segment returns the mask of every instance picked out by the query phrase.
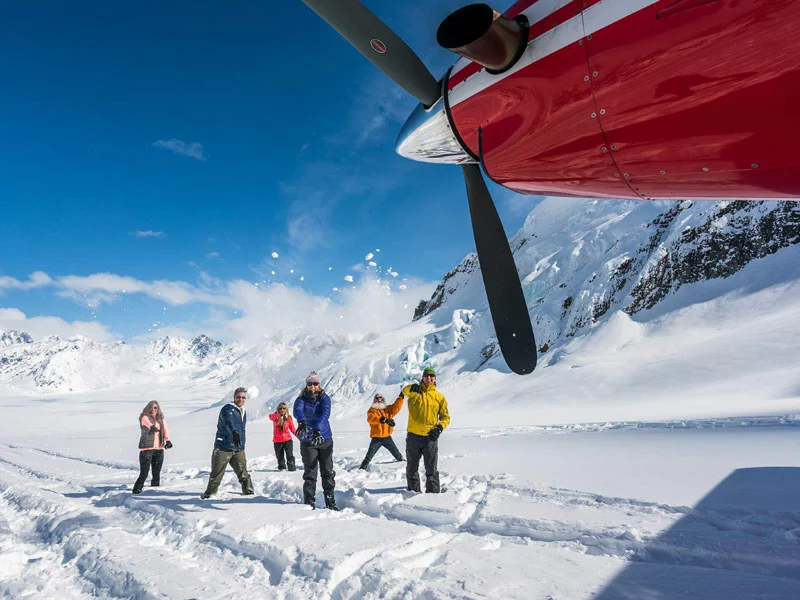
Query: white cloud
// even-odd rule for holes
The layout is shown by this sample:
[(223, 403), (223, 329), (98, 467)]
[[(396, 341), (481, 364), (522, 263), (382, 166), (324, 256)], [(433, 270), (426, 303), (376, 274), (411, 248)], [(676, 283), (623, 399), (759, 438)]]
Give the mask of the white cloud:
[(62, 289), (57, 295), (81, 301), (81, 299), (91, 306), (112, 302), (119, 293), (133, 294), (139, 293), (172, 305), (181, 305), (193, 302), (226, 305), (228, 301), (225, 294), (214, 288), (215, 282), (206, 279), (207, 287), (201, 288), (184, 282), (160, 280), (149, 282), (109, 273), (99, 273), (88, 276), (64, 276), (57, 280)]
[(241, 280), (227, 283), (230, 305), (239, 307), (240, 314), (234, 319), (227, 314), (212, 308), (213, 325), (202, 330), (220, 338), (239, 340), (249, 343), (259, 341), (267, 333), (292, 332), (296, 334), (322, 332), (352, 336), (358, 336), (389, 331), (410, 322), (412, 315), (407, 306), (415, 306), (420, 299), (429, 297), (435, 287), (434, 283), (415, 282), (411, 285), (396, 286), (390, 282), (367, 276), (345, 290), (334, 289), (337, 293), (335, 301), (329, 297), (313, 295), (302, 288), (282, 284), (254, 287), (252, 283)]
[(29, 333), (35, 340), (39, 340), (50, 335), (57, 335), (61, 337), (71, 337), (77, 335), (82, 335), (97, 341), (112, 341), (119, 338), (114, 335), (103, 325), (97, 322), (75, 321), (69, 322), (57, 317), (50, 316), (28, 317), (21, 310), (14, 308), (0, 308), (0, 330), (15, 329)]
[(132, 235), (139, 238), (162, 238), (166, 237), (166, 233), (160, 231), (144, 230), (138, 230), (130, 233)]
[(0, 292), (5, 289), (20, 289), (25, 290), (49, 286), (54, 284), (54, 281), (48, 274), (41, 271), (35, 271), (29, 275), (28, 280), (24, 281), (8, 276), (0, 276)]
[(215, 251), (213, 251), (206, 254), (207, 258), (215, 259), (220, 257), (220, 253)]
[(198, 160), (205, 161), (204, 149), (202, 144), (198, 142), (187, 142), (176, 139), (170, 139), (168, 140), (159, 140), (153, 143), (153, 147), (164, 148), (169, 150), (176, 154), (186, 156)]

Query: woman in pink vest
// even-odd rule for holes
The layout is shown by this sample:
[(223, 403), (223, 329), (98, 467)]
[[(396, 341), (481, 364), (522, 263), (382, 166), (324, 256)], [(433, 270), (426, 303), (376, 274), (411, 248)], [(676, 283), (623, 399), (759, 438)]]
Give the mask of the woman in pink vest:
[(279, 470), (285, 470), (288, 466), (289, 471), (296, 471), (295, 458), (293, 452), (293, 442), (290, 434), (296, 434), (296, 429), (286, 403), (283, 402), (279, 404), (275, 413), (269, 415), (270, 420), (273, 422), (273, 442)]
[(168, 449), (173, 447), (165, 419), (157, 401), (151, 401), (146, 405), (139, 418), (141, 433), (139, 444), (139, 451), (140, 474), (133, 487), (133, 494), (140, 494), (152, 464), (151, 486), (156, 487), (160, 485), (160, 474), (164, 456), (164, 448)]

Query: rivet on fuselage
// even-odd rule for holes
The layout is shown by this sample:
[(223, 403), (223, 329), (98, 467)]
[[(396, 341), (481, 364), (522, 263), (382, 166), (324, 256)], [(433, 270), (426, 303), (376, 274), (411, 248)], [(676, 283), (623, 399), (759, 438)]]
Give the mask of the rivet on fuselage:
[(587, 36), (587, 40), (591, 40), (592, 39), (592, 35), (591, 34)]
[(661, 175), (665, 175), (666, 173), (666, 171), (665, 170), (661, 170), (660, 173)]
[(579, 45), (583, 45), (583, 40), (579, 40)]
[(591, 117), (592, 119), (596, 118), (597, 114), (596, 116), (596, 113), (592, 112), (594, 113), (591, 113)]
[(598, 77), (598, 71), (594, 71), (592, 74), (594, 78)]
[(624, 173), (623, 177), (624, 176), (626, 178), (630, 177), (629, 176), (629, 174), (628, 173)]
[(584, 81), (587, 82), (589, 81), (589, 77), (587, 74), (584, 78)]
[(606, 113), (605, 109), (602, 109), (599, 111), (601, 115), (604, 115)]
[(705, 172), (708, 172), (709, 170), (709, 168), (708, 167), (704, 167), (701, 169)]
[(616, 145), (611, 145), (611, 149), (614, 150), (618, 149), (617, 148)]
[(608, 148), (604, 146), (602, 147), (601, 148), (601, 152), (605, 152), (604, 153), (608, 151), (607, 149)]
[(753, 163), (752, 165), (751, 163), (751, 168), (756, 169), (757, 169), (759, 165), (757, 163)]
[(620, 174), (619, 173), (615, 173), (614, 175), (616, 178), (620, 178)]

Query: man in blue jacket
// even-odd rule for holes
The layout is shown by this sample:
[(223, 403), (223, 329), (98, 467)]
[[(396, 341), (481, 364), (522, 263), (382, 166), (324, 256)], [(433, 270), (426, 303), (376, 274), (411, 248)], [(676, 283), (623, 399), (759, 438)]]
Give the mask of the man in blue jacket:
[(306, 379), (306, 385), (295, 402), (293, 412), (298, 422), (297, 432), (304, 469), (303, 502), (315, 508), (316, 483), (318, 470), (321, 472), (323, 492), (326, 508), (337, 511), (334, 495), (335, 483), (333, 465), (333, 441), (329, 420), (331, 409), (331, 400), (320, 386), (321, 381), (316, 371), (312, 371)]
[(237, 478), (242, 486), (242, 494), (247, 495), (254, 495), (254, 490), (251, 478), (247, 471), (245, 448), (246, 435), (245, 431), (247, 418), (244, 406), (247, 396), (247, 388), (240, 387), (235, 390), (232, 402), (222, 407), (219, 414), (210, 475), (208, 486), (202, 497), (206, 499), (215, 494), (218, 490), (228, 464), (232, 466)]

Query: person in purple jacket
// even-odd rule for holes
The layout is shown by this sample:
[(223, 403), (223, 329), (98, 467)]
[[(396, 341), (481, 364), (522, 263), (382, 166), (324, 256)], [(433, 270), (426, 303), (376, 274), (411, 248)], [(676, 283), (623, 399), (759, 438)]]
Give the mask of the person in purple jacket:
[(318, 372), (312, 371), (306, 378), (306, 384), (294, 404), (293, 413), (298, 423), (296, 434), (300, 442), (300, 451), (304, 468), (303, 503), (315, 508), (316, 483), (318, 470), (321, 474), (326, 509), (339, 510), (336, 505), (334, 495), (335, 483), (333, 465), (333, 438), (329, 422), (332, 401), (320, 386), (321, 382)]

